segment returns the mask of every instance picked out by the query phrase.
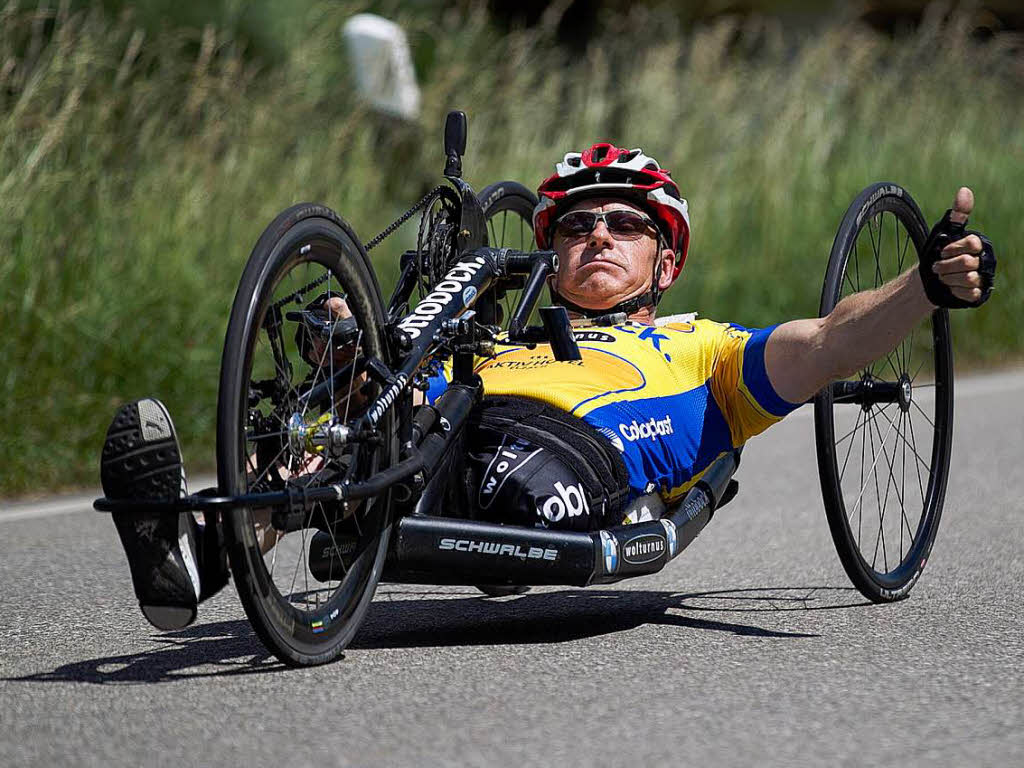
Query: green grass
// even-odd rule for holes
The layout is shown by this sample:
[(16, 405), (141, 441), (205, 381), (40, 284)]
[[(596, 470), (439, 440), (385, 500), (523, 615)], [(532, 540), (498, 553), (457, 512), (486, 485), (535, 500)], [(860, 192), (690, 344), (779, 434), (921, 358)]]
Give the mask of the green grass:
[[(775, 33), (772, 24), (738, 26), (727, 19), (686, 33), (653, 12), (608, 29), (659, 29), (657, 37), (604, 34), (582, 56), (559, 51), (545, 29), (498, 34), (482, 11), (404, 18), (414, 49), (431, 51), (422, 118), (416, 125), (393, 125), (372, 115), (353, 97), (337, 33), (357, 5), (316, 5), (298, 20), (301, 41), (272, 66), (246, 54), (244, 44), (213, 29), (138, 33), (130, 18), (86, 10), (49, 19), (44, 36), (31, 16), (0, 10), (0, 406), (0, 493), (20, 493), (95, 482), (103, 431), (117, 403), (149, 393), (165, 399), (179, 426), (189, 466), (211, 468), (218, 365), (228, 309), (249, 249), (277, 211), (299, 200), (319, 200), (340, 212), (366, 241), (437, 181), (443, 163), (440, 134), (445, 111), (458, 106), (471, 116), (466, 176), (477, 188), (503, 177), (535, 185), (566, 151), (602, 139), (644, 148), (673, 171), (691, 205), (693, 244), (682, 282), (668, 297), (666, 311), (697, 310), (706, 316), (757, 325), (815, 313), (827, 254), (840, 217), (859, 189), (881, 178), (904, 184), (933, 219), (947, 207), (958, 184), (971, 184), (979, 201), (973, 223), (996, 241), (1002, 259), (998, 292), (982, 312), (956, 314), (954, 323), (959, 369), (1021, 358), (1024, 340), (1014, 313), (1022, 304), (1024, 270), (1014, 248), (1024, 234), (1024, 64), (997, 40), (981, 47), (959, 27), (925, 27), (911, 38), (889, 39), (838, 21), (802, 39)], [(372, 253), (385, 286), (394, 279), (398, 255), (414, 237), (411, 226)]]

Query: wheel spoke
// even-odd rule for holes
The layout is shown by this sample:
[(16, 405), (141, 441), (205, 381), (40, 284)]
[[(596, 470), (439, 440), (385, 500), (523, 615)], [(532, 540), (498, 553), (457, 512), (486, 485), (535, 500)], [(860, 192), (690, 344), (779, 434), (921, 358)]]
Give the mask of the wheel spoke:
[[(835, 441), (837, 447), (843, 442), (853, 436), (858, 428), (855, 422), (855, 425), (853, 429), (844, 434), (844, 436)], [(894, 405), (894, 403), (888, 403), (883, 406), (879, 407), (875, 414), (870, 417), (872, 420), (876, 418), (878, 414), (884, 414), (885, 411)], [(867, 421), (866, 419), (864, 424), (861, 425), (862, 427), (866, 425)], [(863, 412), (863, 409), (858, 407), (859, 411)]]
[[(850, 440), (846, 455), (844, 459), (842, 467), (839, 474), (839, 481), (841, 482), (845, 473), (845, 470), (855, 442), (855, 440)], [(858, 407), (854, 427), (847, 435), (852, 436), (857, 430), (861, 415), (864, 411)], [(836, 441), (836, 447), (838, 447), (841, 441)], [(842, 439), (845, 440), (846, 436)]]
[(844, 272), (844, 280), (850, 287), (850, 295), (857, 292), (852, 280), (850, 277), (849, 272)]
[[(884, 446), (880, 441), (880, 448), (887, 463), (888, 472), (879, 520), (879, 534), (882, 539), (883, 561), (886, 571), (888, 571), (885, 536), (883, 530), (885, 516), (887, 509), (890, 487), (894, 490), (902, 511), (904, 507), (902, 498), (898, 489), (893, 469), (896, 456), (895, 446), (891, 459)], [(881, 441), (881, 432), (875, 420), (873, 426)], [(901, 544), (901, 559), (902, 557), (902, 542)], [(899, 417), (902, 418), (902, 410)]]
[(863, 495), (864, 479), (865, 451), (866, 441), (865, 430), (861, 434), (861, 450), (860, 473), (860, 478), (861, 490), (856, 500), (858, 512), (858, 549), (860, 548), (860, 544), (862, 532), (863, 512)]
[[(930, 467), (921, 458), (917, 451), (916, 444), (916, 438), (913, 424), (913, 420), (908, 411), (908, 421), (910, 428), (912, 442), (910, 448), (920, 463), (925, 465), (926, 471), (930, 473)], [(925, 505), (925, 496), (924, 487), (921, 475), (920, 465), (915, 463), (919, 483), (922, 505)]]
[(897, 368), (892, 359), (892, 353), (886, 353), (886, 360), (890, 368), (893, 372), (894, 378), (898, 380), (900, 377), (900, 373)]
[(874, 459), (872, 463), (872, 474), (876, 497), (876, 506), (878, 510), (878, 535), (876, 536), (875, 553), (873, 557), (871, 566), (874, 568), (877, 557), (878, 543), (880, 538), (882, 540), (883, 560), (885, 556), (884, 537), (882, 537), (884, 512), (884, 507), (879, 490), (877, 465), (878, 461), (878, 454), (875, 449), (873, 435), (869, 427), (868, 431), (871, 442), (871, 448)]
[[(901, 497), (903, 501), (901, 503), (901, 512), (902, 520), (906, 527), (909, 536), (908, 543), (908, 548), (912, 545), (914, 536), (907, 518), (905, 505), (906, 493), (905, 487), (906, 483), (906, 441), (901, 444), (902, 451), (901, 470)], [(905, 428), (907, 415), (901, 411), (900, 417), (901, 422), (900, 433)], [(900, 529), (901, 539), (901, 562), (903, 557), (903, 525)]]
[(914, 374), (910, 379), (912, 385), (923, 368), (927, 360), (922, 360)]
[(936, 428), (935, 425), (925, 412), (915, 401), (911, 400), (911, 405), (917, 409), (933, 429), (934, 430)]
[[(869, 469), (869, 474), (874, 470), (878, 460), (878, 454), (874, 453), (873, 442), (872, 440), (872, 450), (874, 457), (871, 467)], [(862, 497), (867, 484), (863, 482), (858, 494), (858, 498)], [(890, 426), (885, 435), (884, 440), (888, 439), (889, 434), (893, 428), (893, 422), (890, 422)], [(877, 473), (875, 476), (877, 482)]]

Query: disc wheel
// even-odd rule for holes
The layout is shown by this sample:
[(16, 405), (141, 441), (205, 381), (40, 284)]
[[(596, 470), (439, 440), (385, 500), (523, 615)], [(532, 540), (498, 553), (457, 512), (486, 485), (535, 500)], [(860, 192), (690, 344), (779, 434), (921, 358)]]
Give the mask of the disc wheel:
[[(938, 528), (948, 479), (953, 421), (953, 366), (948, 311), (936, 310), (901, 341), (894, 351), (869, 365), (849, 380), (834, 383), (815, 397), (815, 425), (818, 466), (826, 514), (838, 555), (852, 583), (869, 601), (886, 602), (905, 598), (925, 567)], [(917, 250), (923, 246), (928, 230), (919, 207), (905, 190), (891, 183), (879, 183), (866, 188), (854, 201), (843, 218), (830, 255), (820, 306), (821, 317), (829, 313), (846, 295), (879, 286), (917, 264)]]
[[(220, 381), (217, 434), (218, 482), (222, 495), (291, 491), (297, 500), (311, 488), (363, 480), (390, 463), (395, 453), (394, 421), (390, 413), (380, 419), (377, 440), (350, 441), (340, 435), (357, 420), (380, 387), (367, 372), (368, 359), (387, 360), (382, 332), (383, 310), (379, 289), (360, 241), (337, 215), (322, 206), (302, 204), (282, 212), (261, 236), (247, 264), (233, 304), (225, 341)], [(263, 509), (238, 508), (224, 514), (230, 566), (247, 616), (262, 642), (283, 662), (296, 666), (322, 664), (337, 657), (354, 636), (369, 606), (381, 572), (390, 533), (390, 515), (387, 493), (356, 503), (328, 502)], [(309, 571), (310, 547), (324, 546), (324, 538), (346, 557), (319, 582)], [(352, 317), (344, 321), (315, 308), (331, 296), (343, 299)]]
[[(537, 249), (533, 231), (533, 211), (539, 201), (536, 195), (521, 183), (510, 181), (502, 181), (487, 186), (478, 194), (486, 220), (489, 246), (500, 248), (509, 248), (521, 251), (531, 251)], [(506, 327), (518, 303), (521, 285), (521, 280), (520, 285), (493, 291), (494, 311), (500, 325)]]

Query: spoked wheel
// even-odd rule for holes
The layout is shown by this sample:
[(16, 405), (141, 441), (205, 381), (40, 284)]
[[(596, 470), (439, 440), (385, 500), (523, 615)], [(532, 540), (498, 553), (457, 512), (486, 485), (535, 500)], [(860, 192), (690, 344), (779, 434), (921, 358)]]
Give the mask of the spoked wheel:
[[(521, 183), (504, 181), (488, 185), (478, 194), (487, 223), (488, 244), (493, 247), (527, 251), (536, 250), (536, 245), (533, 230), (533, 211), (538, 201), (536, 195)], [(500, 325), (506, 327), (518, 302), (521, 290), (512, 288), (501, 292), (491, 292), (500, 311)]]
[[(856, 377), (833, 384), (815, 397), (815, 425), (819, 472), (827, 517), (838, 553), (849, 578), (865, 597), (878, 603), (905, 598), (926, 565), (939, 523), (948, 479), (953, 422), (953, 370), (948, 311), (936, 310), (906, 337), (893, 352), (867, 366)], [(923, 246), (928, 230), (920, 209), (905, 189), (882, 182), (864, 190), (846, 212), (832, 248), (819, 309), (823, 317), (846, 295), (879, 286), (917, 263), (917, 250)]]
[[(391, 462), (396, 448), (392, 415), (383, 417), (376, 439), (345, 434), (380, 388), (368, 372), (367, 360), (385, 360), (381, 294), (361, 245), (346, 224), (327, 208), (303, 203), (284, 212), (264, 232), (251, 255), (235, 298), (225, 341), (219, 393), (217, 439), (219, 489), (223, 495), (294, 490), (298, 499), (309, 488), (363, 480)], [(380, 575), (391, 529), (387, 493), (358, 503), (320, 502), (309, 508), (235, 509), (225, 514), (230, 564), (243, 606), (258, 636), (277, 657), (289, 665), (320, 665), (337, 657), (354, 635), (369, 606)], [(343, 556), (321, 582), (309, 572), (310, 549), (325, 541)], [(343, 320), (323, 309), (324, 299), (342, 298), (352, 316)]]

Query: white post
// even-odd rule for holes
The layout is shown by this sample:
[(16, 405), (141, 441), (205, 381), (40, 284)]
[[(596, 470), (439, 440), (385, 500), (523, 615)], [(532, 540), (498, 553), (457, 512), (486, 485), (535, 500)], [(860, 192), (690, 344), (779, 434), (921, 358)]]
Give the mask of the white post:
[(360, 95), (379, 111), (411, 121), (418, 118), (420, 107), (420, 92), (416, 79), (407, 38), (402, 28), (387, 19), (371, 14), (357, 14), (347, 21), (342, 30), (342, 37), (346, 45), (356, 87)]

